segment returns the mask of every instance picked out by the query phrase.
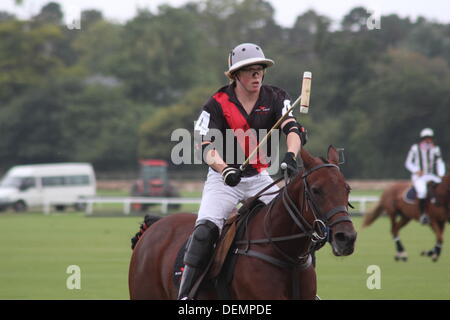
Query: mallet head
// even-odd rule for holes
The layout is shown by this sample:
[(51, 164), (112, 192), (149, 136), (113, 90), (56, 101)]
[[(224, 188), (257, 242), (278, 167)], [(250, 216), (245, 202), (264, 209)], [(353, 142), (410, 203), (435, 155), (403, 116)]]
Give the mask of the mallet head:
[(309, 106), (310, 102), (311, 87), (312, 73), (307, 71), (303, 74), (302, 90), (301, 93), (300, 112), (305, 114), (308, 113)]

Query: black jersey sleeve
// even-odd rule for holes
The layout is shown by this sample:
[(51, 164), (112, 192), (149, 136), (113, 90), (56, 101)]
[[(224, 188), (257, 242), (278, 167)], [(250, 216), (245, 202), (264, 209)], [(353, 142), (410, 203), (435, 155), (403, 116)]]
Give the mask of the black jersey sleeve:
[[(274, 120), (278, 121), (288, 110), (291, 106), (292, 102), (290, 97), (288, 93), (281, 89), (277, 88), (275, 90), (276, 94), (274, 96), (274, 102), (276, 113), (276, 119)], [(285, 118), (287, 119), (291, 119), (289, 118), (295, 119), (292, 110), (287, 117)]]
[(204, 142), (206, 140), (212, 135), (211, 129), (221, 130), (223, 127), (223, 123), (222, 116), (219, 111), (217, 103), (212, 97), (207, 102), (203, 107), (201, 112), (194, 125), (194, 130), (197, 132), (195, 133), (201, 135)]

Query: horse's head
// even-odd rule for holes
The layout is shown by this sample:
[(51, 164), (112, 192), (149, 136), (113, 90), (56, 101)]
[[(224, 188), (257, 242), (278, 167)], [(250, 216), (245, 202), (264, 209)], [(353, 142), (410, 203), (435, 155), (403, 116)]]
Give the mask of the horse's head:
[(329, 228), (329, 240), (332, 246), (334, 255), (339, 256), (346, 256), (353, 253), (357, 234), (348, 213), (348, 200), (350, 188), (345, 179), (338, 166), (339, 158), (337, 150), (331, 145), (328, 149), (327, 159), (316, 158), (310, 155), (306, 150), (302, 149), (301, 154), (305, 169), (302, 178), (304, 185), (306, 198), (310, 209), (305, 213), (309, 215), (308, 219), (312, 221), (319, 220)]

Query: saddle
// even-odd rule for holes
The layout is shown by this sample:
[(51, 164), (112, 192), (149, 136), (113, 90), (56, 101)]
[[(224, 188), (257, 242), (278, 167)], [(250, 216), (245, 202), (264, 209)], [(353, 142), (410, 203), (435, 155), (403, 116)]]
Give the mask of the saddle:
[(415, 186), (411, 186), (410, 188), (405, 191), (403, 195), (403, 199), (406, 203), (411, 204), (415, 204), (417, 199), (417, 193), (414, 187)]
[[(417, 193), (414, 187), (415, 186), (410, 186), (410, 188), (405, 191), (402, 198), (407, 203), (412, 205), (416, 204), (417, 197)], [(435, 192), (434, 192), (437, 185), (435, 182), (431, 181), (427, 183), (427, 199), (433, 199), (434, 197)]]

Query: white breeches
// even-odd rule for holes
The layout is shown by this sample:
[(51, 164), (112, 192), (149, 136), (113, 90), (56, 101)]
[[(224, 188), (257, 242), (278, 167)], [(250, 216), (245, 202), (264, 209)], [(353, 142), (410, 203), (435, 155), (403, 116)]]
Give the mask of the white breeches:
[[(243, 177), (237, 186), (233, 187), (225, 185), (221, 175), (213, 170), (209, 169), (208, 175), (203, 189), (202, 198), (198, 214), (197, 221), (204, 219), (214, 222), (221, 230), (224, 223), (232, 211), (241, 200), (245, 200), (255, 195), (266, 186), (273, 182), (273, 180), (266, 171), (251, 177)], [(278, 194), (274, 194), (260, 197), (259, 199), (267, 204)], [(271, 193), (280, 189), (275, 185), (263, 193)]]
[(431, 174), (426, 174), (421, 176), (413, 175), (413, 179), (412, 177), (414, 187), (417, 193), (417, 198), (421, 199), (425, 199), (427, 194), (427, 186), (428, 182), (433, 181), (436, 183), (440, 183), (442, 179), (435, 175)]

